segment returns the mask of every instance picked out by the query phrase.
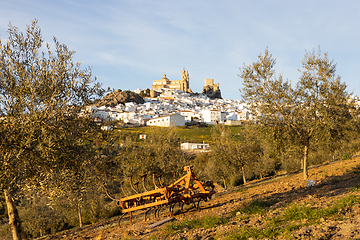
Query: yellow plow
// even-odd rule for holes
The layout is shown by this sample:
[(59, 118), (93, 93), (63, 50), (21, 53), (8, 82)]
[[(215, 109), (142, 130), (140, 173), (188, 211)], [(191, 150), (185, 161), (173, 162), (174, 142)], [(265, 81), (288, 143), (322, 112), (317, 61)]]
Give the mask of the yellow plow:
[[(194, 173), (192, 166), (185, 166), (183, 171), (187, 171), (185, 175), (168, 186), (163, 187), (161, 181), (161, 176), (156, 177), (155, 173), (153, 173), (153, 181), (155, 188), (154, 190), (147, 190), (145, 187), (145, 179), (146, 175), (142, 175), (142, 184), (145, 192), (139, 192), (139, 182), (132, 184), (132, 177), (130, 177), (130, 183), (131, 187), (136, 194), (129, 196), (126, 194), (123, 188), (123, 183), (120, 184), (125, 197), (118, 199), (112, 198), (106, 190), (106, 192), (109, 198), (115, 201), (122, 209), (122, 215), (119, 219), (119, 225), (122, 218), (130, 212), (130, 223), (132, 223), (132, 214), (134, 211), (143, 210), (145, 211), (144, 219), (146, 222), (146, 214), (155, 208), (155, 217), (159, 215), (161, 208), (168, 206), (171, 215), (173, 214), (174, 206), (178, 203), (182, 211), (184, 204), (188, 205), (193, 204), (199, 211), (199, 205), (201, 200), (206, 201), (215, 193), (214, 189), (215, 187), (212, 181), (200, 182)], [(160, 187), (157, 187), (156, 180), (158, 180)]]

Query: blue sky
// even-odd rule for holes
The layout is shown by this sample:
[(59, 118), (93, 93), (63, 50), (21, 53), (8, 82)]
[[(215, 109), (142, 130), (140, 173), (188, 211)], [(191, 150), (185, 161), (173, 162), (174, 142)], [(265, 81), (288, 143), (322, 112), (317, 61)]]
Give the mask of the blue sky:
[(52, 44), (53, 36), (76, 52), (74, 60), (81, 62), (83, 67), (92, 67), (93, 74), (104, 87), (126, 90), (145, 89), (151, 86), (153, 80), (161, 79), (164, 73), (171, 80), (180, 80), (183, 66), (190, 73), (190, 88), (195, 92), (201, 92), (206, 78), (213, 78), (215, 83), (219, 83), (223, 98), (232, 99), (240, 99), (239, 89), (242, 88), (242, 79), (238, 78), (239, 67), (257, 60), (257, 56), (268, 48), (270, 52), (277, 60), (276, 71), (295, 83), (300, 76), (299, 70), (306, 50), (311, 51), (319, 46), (337, 65), (337, 73), (348, 86), (348, 91), (360, 96), (360, 81), (359, 77), (360, 61), (360, 0), (304, 0), (300, 1), (276, 0), (251, 1), (235, 0), (184, 0), (180, 1), (162, 0), (106, 0), (102, 1), (68, 0), (51, 1), (47, 0), (0, 0), (0, 40), (6, 41), (9, 22), (23, 30), (37, 17), (45, 42)]

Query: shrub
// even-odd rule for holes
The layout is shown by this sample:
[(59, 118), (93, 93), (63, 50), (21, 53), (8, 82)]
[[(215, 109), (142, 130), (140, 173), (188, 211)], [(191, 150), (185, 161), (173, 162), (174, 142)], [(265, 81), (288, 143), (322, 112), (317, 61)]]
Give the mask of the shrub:
[(307, 219), (312, 221), (320, 218), (324, 216), (324, 213), (320, 210), (307, 205), (305, 207), (304, 205), (296, 206), (298, 205), (287, 208), (284, 212), (283, 217), (283, 219), (286, 221), (290, 221)]
[(218, 225), (227, 223), (228, 220), (226, 218), (222, 218), (217, 216), (212, 216), (208, 215), (201, 218), (197, 218), (189, 220), (185, 220), (180, 222), (171, 223), (166, 225), (163, 230), (167, 236), (168, 235), (174, 233), (179, 232), (185, 229), (189, 229), (204, 228), (206, 229), (211, 228)]
[(341, 160), (347, 160), (351, 159), (351, 156), (348, 154), (343, 154), (343, 157), (342, 155)]
[(249, 214), (264, 213), (270, 209), (268, 208), (278, 202), (277, 200), (273, 199), (269, 199), (265, 200), (261, 199), (256, 199), (242, 206), (242, 207), (232, 212), (233, 217), (238, 212), (245, 214)]

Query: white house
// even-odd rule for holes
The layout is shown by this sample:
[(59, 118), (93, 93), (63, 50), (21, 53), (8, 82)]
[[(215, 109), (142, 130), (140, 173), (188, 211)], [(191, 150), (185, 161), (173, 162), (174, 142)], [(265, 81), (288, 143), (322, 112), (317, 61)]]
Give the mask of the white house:
[(225, 112), (221, 111), (221, 118), (220, 122), (225, 122), (226, 118), (228, 114), (228, 112)]
[(145, 102), (144, 104), (145, 110), (150, 110), (152, 108), (154, 104), (151, 102)]
[(252, 115), (250, 110), (246, 109), (243, 110), (243, 111), (238, 114), (238, 120), (244, 121), (249, 120), (253, 120), (254, 118), (254, 116)]
[(181, 110), (180, 112), (179, 110), (179, 114), (185, 117), (185, 122), (192, 122), (190, 121), (194, 118), (201, 119), (201, 115), (194, 111), (185, 110)]
[(167, 127), (180, 126), (184, 126), (185, 124), (185, 117), (177, 113), (176, 114), (168, 115), (155, 118), (153, 118), (147, 121), (147, 126), (154, 126)]
[(125, 111), (128, 112), (132, 112), (137, 110), (137, 104), (133, 102), (129, 102), (125, 103)]
[(138, 113), (134, 111), (132, 112), (121, 112), (115, 113), (117, 114), (112, 117), (117, 120), (121, 120), (125, 122), (126, 123), (128, 123), (131, 119), (135, 119), (138, 115)]
[(109, 131), (113, 130), (113, 126), (101, 126), (101, 130), (108, 131)]
[(206, 109), (201, 111), (201, 121), (209, 124), (213, 124), (220, 123), (222, 119), (221, 118), (222, 116), (221, 111), (217, 110)]
[(229, 112), (229, 113), (226, 117), (226, 119), (227, 121), (232, 120), (238, 120), (238, 113), (236, 112)]
[(209, 148), (210, 147), (208, 143), (182, 143), (181, 145), (181, 149), (184, 150), (196, 150), (194, 149), (200, 150), (198, 149), (202, 150), (205, 150)]

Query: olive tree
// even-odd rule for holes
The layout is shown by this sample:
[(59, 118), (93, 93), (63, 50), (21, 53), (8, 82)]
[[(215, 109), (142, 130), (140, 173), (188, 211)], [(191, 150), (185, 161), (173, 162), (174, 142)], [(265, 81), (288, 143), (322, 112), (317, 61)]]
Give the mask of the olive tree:
[(274, 69), (276, 61), (266, 48), (264, 55), (258, 55), (258, 61), (239, 69), (241, 72), (240, 76), (243, 80), (242, 96), (244, 100), (249, 102), (259, 117), (260, 123), (270, 127), (277, 126), (281, 126), (283, 132), (291, 133), (298, 138), (294, 139), (303, 147), (303, 158), (302, 162), (304, 180), (308, 177), (307, 167), (309, 150), (311, 139), (315, 136), (328, 135), (329, 131), (336, 132), (336, 136), (340, 136), (339, 131), (342, 131), (342, 127), (354, 119), (357, 110), (349, 97), (350, 95), (346, 90), (346, 84), (340, 81), (340, 77), (336, 75), (336, 65), (333, 60), (329, 60), (327, 54), (321, 54), (320, 48), (318, 53), (313, 52), (306, 52), (302, 62), (301, 77), (294, 87), (289, 80), (284, 80), (281, 74), (277, 76)]
[(4, 42), (0, 41), (0, 187), (5, 196), (12, 234), (14, 239), (21, 239), (21, 228), (20, 223), (14, 202), (14, 197), (22, 191), (36, 185), (46, 188), (48, 179), (53, 179), (54, 174), (59, 174), (66, 168), (71, 169), (72, 162), (81, 160), (71, 158), (72, 152), (77, 151), (77, 146), (81, 145), (81, 140), (77, 139), (81, 131), (95, 131), (92, 125), (87, 123), (88, 115), (81, 112), (85, 105), (98, 97), (103, 92), (91, 73), (91, 69), (80, 69), (80, 63), (74, 63), (72, 59), (74, 54), (66, 45), (60, 44), (54, 37), (54, 46), (46, 45), (43, 52), (43, 40), (40, 28), (37, 25), (36, 19), (23, 32), (10, 24), (8, 31), (8, 40)]
[(210, 176), (215, 179), (223, 181), (225, 188), (228, 181), (235, 186), (238, 176), (242, 175), (242, 180), (245, 185), (247, 182), (246, 174), (247, 176), (246, 169), (249, 165), (253, 165), (262, 157), (262, 150), (259, 142), (256, 136), (256, 132), (250, 123), (243, 127), (236, 137), (231, 133), (231, 129), (223, 125), (215, 125), (212, 132), (212, 138), (213, 140), (210, 154), (209, 152), (208, 171)]

